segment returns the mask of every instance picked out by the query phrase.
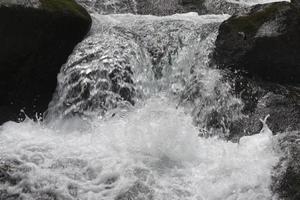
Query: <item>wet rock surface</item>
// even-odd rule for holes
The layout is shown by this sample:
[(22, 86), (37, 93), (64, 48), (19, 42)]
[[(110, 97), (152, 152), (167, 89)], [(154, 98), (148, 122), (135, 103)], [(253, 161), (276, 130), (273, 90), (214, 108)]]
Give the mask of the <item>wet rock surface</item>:
[[(255, 133), (259, 132), (262, 126), (259, 120), (264, 118), (265, 116), (270, 115), (267, 121), (269, 127), (274, 133), (274, 134), (287, 132), (288, 131), (292, 131), (299, 130), (300, 126), (300, 119), (299, 88), (294, 87), (290, 87), (278, 84), (271, 83), (258, 81), (254, 81), (243, 77), (244, 81), (239, 80), (235, 83), (241, 88), (236, 88), (236, 94), (242, 99), (244, 106), (242, 111), (246, 116), (232, 124), (231, 128), (231, 135), (229, 138), (234, 140), (239, 138), (241, 136)], [(240, 83), (245, 85), (241, 87)]]
[(279, 140), (279, 144), (281, 148), (281, 151), (284, 155), (278, 165), (275, 167), (272, 188), (273, 192), (278, 194), (281, 199), (291, 200), (295, 200), (300, 198), (300, 135), (299, 131), (296, 131), (287, 133), (281, 135)]
[(300, 80), (299, 76), (300, 72), (299, 60), (300, 46), (299, 34), (300, 32), (299, 25), (300, 21), (299, 8), (287, 2), (276, 3), (254, 6), (251, 11), (244, 15), (234, 16), (223, 23), (220, 27), (218, 38), (217, 37), (215, 51), (213, 55), (214, 62), (221, 68), (230, 68), (234, 70), (245, 70), (248, 76), (254, 76), (259, 77), (263, 80), (290, 84), (299, 84)]

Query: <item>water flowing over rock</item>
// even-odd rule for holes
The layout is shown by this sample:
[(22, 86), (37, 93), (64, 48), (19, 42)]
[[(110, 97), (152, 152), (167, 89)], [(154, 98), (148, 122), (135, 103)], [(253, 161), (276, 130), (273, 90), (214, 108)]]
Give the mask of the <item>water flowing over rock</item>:
[(98, 12), (96, 13), (101, 14), (126, 13), (132, 13), (136, 14), (137, 13), (136, 2), (135, 0), (77, 0), (77, 2), (86, 8), (90, 12)]
[(111, 1), (107, 0), (77, 0), (77, 2), (84, 6), (91, 12), (96, 12), (100, 14), (127, 13), (139, 14), (164, 16), (179, 13), (196, 12), (200, 14), (232, 14), (243, 13), (250, 9), (250, 6), (260, 3), (267, 3), (273, 1), (257, 1), (253, 0), (249, 1), (245, 0), (241, 1), (219, 0), (115, 0)]
[[(144, 1), (145, 5), (150, 2), (149, 13), (160, 15), (185, 12), (192, 10), (197, 12), (164, 16), (137, 15), (141, 10), (140, 1), (120, 0), (111, 1), (97, 0), (78, 0), (91, 14), (93, 22), (90, 32), (82, 42), (77, 45), (67, 61), (62, 67), (57, 77), (57, 87), (43, 121), (33, 121), (29, 119), (19, 123), (8, 122), (0, 126), (0, 199), (19, 200), (155, 200), (244, 200), (297, 199), (299, 195), (299, 119), (299, 94), (297, 85), (282, 85), (247, 76), (240, 72), (219, 69), (211, 63), (220, 24), (230, 15), (199, 15), (203, 10), (195, 5), (196, 1), (169, 1)], [(197, 2), (205, 7), (205, 13), (230, 13), (245, 12), (253, 4), (270, 2), (267, 0), (213, 1)], [(282, 28), (275, 23), (266, 23), (261, 25), (257, 38), (277, 37)], [(58, 8), (52, 4), (46, 4), (52, 11)]]
[(56, 118), (63, 118), (81, 114), (86, 117), (96, 116), (103, 117), (106, 113), (114, 115), (114, 110), (128, 109), (137, 102), (144, 100), (158, 93), (165, 92), (170, 94), (179, 100), (179, 104), (188, 107), (194, 118), (195, 125), (202, 129), (208, 130), (205, 135), (212, 134), (216, 135), (227, 134), (232, 122), (240, 118), (241, 102), (228, 94), (230, 90), (230, 86), (222, 81), (222, 76), (218, 70), (208, 68), (209, 58), (216, 35), (218, 24), (229, 16), (198, 16), (195, 12), (181, 16), (177, 15), (161, 18), (148, 16), (144, 17), (131, 15), (112, 15), (108, 16), (96, 15), (94, 27), (91, 35), (76, 48), (75, 52), (70, 58), (68, 63), (63, 67), (58, 79), (58, 87), (48, 111), (48, 116)]

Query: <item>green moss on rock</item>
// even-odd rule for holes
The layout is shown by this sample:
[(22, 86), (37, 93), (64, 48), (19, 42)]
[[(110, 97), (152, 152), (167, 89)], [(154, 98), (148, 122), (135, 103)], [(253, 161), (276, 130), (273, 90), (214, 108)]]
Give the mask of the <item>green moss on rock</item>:
[(89, 15), (85, 9), (74, 1), (75, 0), (40, 0), (41, 5), (40, 8), (52, 11), (59, 12), (65, 12), (78, 15), (79, 16), (86, 18), (89, 18)]
[(300, 9), (292, 4), (287, 2), (279, 2), (263, 5), (256, 5), (246, 14), (232, 17), (220, 25), (219, 34), (215, 43), (216, 47), (213, 56), (214, 64), (221, 68), (229, 68), (235, 70), (241, 70), (247, 72), (247, 75), (261, 78), (263, 80), (287, 84), (291, 84), (300, 83), (300, 79), (298, 75), (300, 72), (299, 64), (300, 60), (299, 54), (300, 50)]
[(282, 11), (283, 4), (281, 3), (272, 3), (274, 4), (269, 4), (265, 9), (261, 9), (261, 10), (250, 15), (249, 15), (234, 17), (229, 20), (231, 25), (231, 28), (236, 31), (248, 33), (254, 33), (254, 35), (261, 25), (267, 21), (275, 16), (280, 11)]

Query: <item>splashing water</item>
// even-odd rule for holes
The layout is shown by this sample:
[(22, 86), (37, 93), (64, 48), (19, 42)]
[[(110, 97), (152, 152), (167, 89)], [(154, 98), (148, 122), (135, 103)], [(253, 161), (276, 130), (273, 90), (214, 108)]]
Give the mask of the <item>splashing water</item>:
[[(203, 138), (199, 136), (199, 128), (209, 128), (210, 118), (220, 118), (221, 132), (225, 132), (226, 124), (238, 117), (242, 106), (240, 100), (231, 95), (229, 84), (222, 80), (222, 74), (219, 70), (208, 67), (209, 55), (213, 48), (219, 24), (230, 16), (224, 15), (213, 15), (199, 16), (194, 13), (164, 17), (124, 15), (93, 15), (94, 23), (92, 32), (74, 51), (58, 76), (58, 88), (50, 105), (46, 121), (42, 122), (25, 121), (21, 123), (9, 122), (0, 127), (0, 199), (37, 200), (107, 200), (235, 200), (272, 199), (270, 188), (272, 170), (278, 161), (279, 156), (276, 151), (276, 139), (263, 120), (264, 126), (259, 134), (241, 138), (239, 143), (228, 142), (215, 137)], [(220, 135), (216, 128), (209, 130), (212, 135)]]
[(280, 2), (285, 1), (290, 2), (290, 0), (226, 0), (226, 1), (239, 4), (249, 5), (264, 4), (275, 2)]
[(273, 142), (272, 132), (266, 128), (258, 135), (242, 138), (239, 144), (219, 140), (215, 138), (205, 139), (197, 137), (198, 133), (190, 118), (182, 109), (178, 109), (163, 96), (150, 99), (142, 105), (121, 117), (117, 117), (107, 121), (95, 120), (88, 123), (74, 119), (55, 126), (40, 124), (28, 120), (19, 124), (11, 122), (7, 123), (1, 128), (0, 137), (0, 146), (2, 162), (16, 162), (9, 174), (17, 180), (15, 184), (2, 184), (0, 190), (6, 189), (11, 194), (17, 194), (26, 199), (37, 199), (50, 194), (60, 199), (171, 199), (206, 199), (271, 199), (271, 194), (269, 190), (271, 170), (277, 160), (277, 156), (273, 149)]
[(136, 2), (135, 0), (76, 0), (77, 2), (83, 6), (90, 12), (96, 12), (100, 14), (123, 13), (132, 13), (136, 14), (137, 13), (137, 9)]

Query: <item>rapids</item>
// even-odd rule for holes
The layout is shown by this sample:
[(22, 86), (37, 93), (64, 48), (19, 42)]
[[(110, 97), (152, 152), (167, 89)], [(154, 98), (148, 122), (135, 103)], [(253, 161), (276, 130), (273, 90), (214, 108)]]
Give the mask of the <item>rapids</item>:
[(2, 162), (19, 162), (10, 170), (13, 177), (20, 180), (16, 185), (2, 184), (0, 189), (5, 189), (12, 194), (19, 194), (26, 199), (53, 199), (52, 195), (59, 199), (78, 199), (83, 200), (116, 199), (120, 200), (135, 199), (155, 199), (176, 200), (189, 199), (193, 200), (242, 199), (271, 199), (272, 195), (269, 190), (272, 168), (278, 160), (278, 156), (274, 149), (277, 143), (270, 130), (266, 127), (257, 135), (242, 138), (240, 143), (232, 143), (213, 138), (206, 139), (199, 137), (197, 129), (193, 126), (191, 117), (185, 113), (183, 109), (176, 109), (176, 105), (164, 97), (153, 97), (148, 100), (130, 112), (109, 120), (96, 120), (84, 122), (79, 119), (73, 119), (54, 126), (50, 124), (36, 123), (30, 120), (18, 124), (10, 122), (1, 127), (0, 146)]
[[(209, 61), (220, 23), (227, 19), (230, 15), (207, 15), (199, 16), (195, 13), (179, 14), (164, 17), (144, 16), (129, 14), (118, 14), (104, 15), (93, 13), (93, 27), (86, 39), (78, 45), (58, 76), (58, 86), (43, 122), (27, 119), (22, 123), (8, 122), (0, 127), (0, 199), (35, 200), (201, 200), (261, 200), (276, 199), (270, 189), (273, 169), (281, 157), (277, 150), (277, 138), (266, 125), (266, 120), (262, 120), (263, 126), (261, 132), (251, 136), (242, 137), (237, 144), (222, 139), (228, 132), (228, 127), (232, 121), (245, 117), (240, 112), (243, 106), (240, 99), (231, 94), (231, 86), (223, 78), (223, 72), (208, 66)], [(238, 3), (254, 3), (246, 0)]]

